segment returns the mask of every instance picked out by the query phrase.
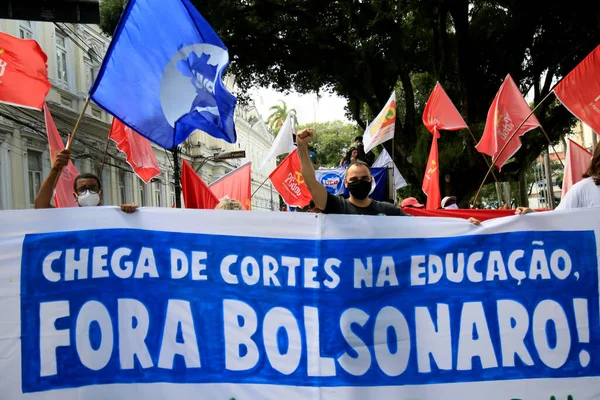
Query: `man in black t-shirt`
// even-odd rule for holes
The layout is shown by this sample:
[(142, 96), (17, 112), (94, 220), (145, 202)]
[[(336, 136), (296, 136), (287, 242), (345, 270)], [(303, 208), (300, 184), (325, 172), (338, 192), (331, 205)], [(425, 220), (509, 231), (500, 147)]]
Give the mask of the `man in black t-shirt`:
[(349, 214), (374, 215), (407, 216), (402, 210), (389, 203), (375, 201), (368, 197), (373, 179), (367, 164), (361, 161), (355, 162), (348, 167), (344, 183), (350, 193), (350, 198), (346, 199), (329, 193), (326, 189), (316, 178), (312, 162), (309, 155), (308, 144), (312, 139), (314, 133), (309, 129), (304, 129), (297, 134), (296, 140), (303, 178), (317, 208), (321, 209), (325, 214)]

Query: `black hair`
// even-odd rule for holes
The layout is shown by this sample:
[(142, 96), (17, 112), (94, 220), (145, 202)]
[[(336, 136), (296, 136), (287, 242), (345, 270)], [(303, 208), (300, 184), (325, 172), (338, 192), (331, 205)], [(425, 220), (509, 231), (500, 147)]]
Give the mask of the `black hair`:
[(100, 179), (95, 175), (91, 173), (85, 173), (78, 175), (75, 179), (73, 185), (73, 190), (76, 191), (77, 189), (77, 184), (78, 180), (83, 179), (94, 179), (97, 181), (99, 190), (103, 188), (102, 187)]
[(370, 172), (370, 168), (369, 165), (365, 162), (361, 160), (357, 159), (349, 165), (347, 169), (348, 169), (353, 166), (365, 166)]
[(358, 141), (363, 142), (363, 136), (357, 136), (354, 140), (355, 142)]

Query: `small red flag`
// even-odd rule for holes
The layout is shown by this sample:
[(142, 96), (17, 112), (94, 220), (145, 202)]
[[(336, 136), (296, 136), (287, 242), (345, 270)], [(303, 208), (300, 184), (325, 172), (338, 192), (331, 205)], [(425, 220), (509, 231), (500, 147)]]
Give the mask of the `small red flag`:
[(127, 162), (133, 169), (136, 174), (146, 183), (147, 183), (154, 177), (160, 174), (160, 169), (149, 141), (114, 117), (110, 132), (110, 139), (116, 143), (118, 149), (126, 155)]
[(595, 131), (600, 134), (600, 46), (598, 46), (574, 69), (554, 88), (554, 93), (565, 107), (573, 114), (582, 121), (591, 127)]
[(462, 117), (442, 87), (439, 82), (437, 82), (427, 102), (422, 118), (424, 124), (431, 133), (434, 134), (434, 128), (441, 130), (458, 130), (467, 128), (467, 125)]
[[(488, 112), (486, 123), (483, 135), (476, 148), (479, 152), (492, 156), (495, 165), (500, 169), (518, 150), (521, 146), (520, 136), (524, 135), (527, 132), (540, 126), (536, 116), (532, 114), (519, 130), (517, 134), (513, 136), (514, 131), (525, 119), (531, 113), (531, 109), (523, 97), (517, 86), (509, 74), (507, 75), (496, 96)], [(499, 154), (501, 150), (511, 137), (514, 136), (501, 154)]]
[(245, 210), (252, 210), (251, 195), (252, 186), (251, 177), (251, 163), (249, 162), (245, 164), (229, 173), (209, 185), (210, 189), (218, 199), (228, 198), (238, 200)]
[(304, 207), (309, 204), (312, 197), (306, 185), (303, 177), (301, 171), (299, 158), (296, 149), (287, 156), (273, 171), (269, 176), (270, 180), (277, 191), (282, 197), (286, 204), (295, 207)]
[[(75, 178), (79, 175), (79, 172), (70, 160), (68, 165), (63, 168), (55, 188), (54, 199), (56, 208), (75, 207), (79, 207), (73, 195), (73, 186)], [(48, 106), (44, 104), (44, 114), (46, 129), (48, 137), (51, 163), (53, 164), (59, 152), (65, 148), (59, 133), (53, 120)]]
[(441, 198), (439, 182), (438, 153), (438, 144), (437, 142), (439, 134), (436, 127), (433, 133), (433, 139), (429, 157), (427, 164), (423, 182), (422, 189), (427, 196), (426, 210), (435, 210), (441, 206)]
[(45, 98), (51, 86), (47, 74), (47, 57), (36, 41), (19, 39), (7, 34), (0, 32), (0, 102), (17, 106), (40, 110), (44, 107)]
[(191, 166), (183, 159), (182, 166), (182, 176), (181, 183), (185, 206), (185, 208), (196, 209), (213, 209), (218, 205), (219, 201), (217, 197), (212, 192)]
[(568, 139), (563, 181), (562, 188), (562, 196), (563, 198), (571, 187), (578, 182), (583, 179), (583, 174), (585, 174), (589, 168), (592, 156), (592, 153), (587, 150), (570, 139)]

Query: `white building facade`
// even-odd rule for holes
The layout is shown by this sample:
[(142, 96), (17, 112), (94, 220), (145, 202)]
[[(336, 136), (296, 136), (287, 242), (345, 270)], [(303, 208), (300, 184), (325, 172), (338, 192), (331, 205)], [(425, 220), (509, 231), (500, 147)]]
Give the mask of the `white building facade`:
[[(61, 24), (28, 21), (0, 20), (0, 31), (20, 38), (37, 40), (48, 57), (48, 74), (52, 87), (46, 99), (57, 127), (66, 143), (68, 132), (73, 129), (84, 103), (86, 95), (98, 71), (100, 62), (108, 47), (110, 40), (95, 25)], [(172, 155), (154, 144), (153, 149), (162, 173), (147, 184), (136, 176), (112, 141), (107, 145), (112, 116), (91, 102), (87, 109), (71, 150), (73, 162), (81, 173), (92, 172), (101, 178), (103, 186), (103, 205), (134, 203), (142, 206), (171, 207), (176, 203)], [(0, 209), (31, 209), (41, 183), (51, 168), (43, 113), (0, 104)], [(181, 147), (182, 157), (196, 169), (203, 163), (199, 176), (208, 184), (248, 161), (252, 162), (253, 210), (278, 210), (279, 197), (265, 175), (256, 171), (270, 148), (273, 137), (254, 106), (237, 105), (235, 116), (238, 139), (237, 144), (230, 144), (199, 131), (195, 132)], [(221, 152), (245, 149), (247, 158), (221, 161), (206, 161), (205, 159)], [(229, 77), (226, 83), (228, 87), (233, 87), (233, 78)], [(271, 160), (270, 171), (275, 167), (275, 160)]]

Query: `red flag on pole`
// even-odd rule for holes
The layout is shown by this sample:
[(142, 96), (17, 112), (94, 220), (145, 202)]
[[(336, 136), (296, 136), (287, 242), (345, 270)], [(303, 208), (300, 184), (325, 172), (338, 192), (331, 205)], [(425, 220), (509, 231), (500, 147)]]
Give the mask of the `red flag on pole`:
[(251, 163), (249, 162), (225, 175), (209, 185), (210, 189), (218, 199), (228, 198), (238, 200), (245, 210), (251, 210), (252, 206), (251, 199), (252, 182), (251, 181)]
[(578, 182), (583, 179), (583, 176), (589, 168), (592, 156), (592, 153), (587, 150), (570, 139), (568, 139), (563, 181), (562, 188), (562, 199), (571, 187)]
[(136, 174), (146, 183), (147, 183), (154, 177), (160, 174), (160, 169), (149, 141), (114, 117), (110, 132), (110, 139), (116, 143), (118, 149), (126, 155), (127, 162), (133, 169)]
[(422, 118), (424, 124), (433, 135), (435, 126), (438, 130), (458, 130), (467, 128), (467, 125), (462, 117), (442, 87), (439, 82), (437, 82), (427, 102)]
[(194, 169), (183, 159), (182, 167), (181, 183), (185, 206), (185, 208), (200, 209), (214, 209), (219, 202), (218, 198), (215, 196), (204, 182), (198, 175)]
[[(527, 117), (530, 113), (531, 109), (523, 97), (517, 86), (509, 74), (507, 75), (498, 92), (488, 112), (486, 123), (483, 135), (476, 148), (479, 152), (492, 156), (495, 165), (500, 169), (518, 150), (521, 146), (520, 136), (524, 135), (527, 132), (540, 126), (536, 116), (532, 114), (519, 130), (517, 134), (513, 136), (514, 131)], [(513, 135), (509, 143), (501, 154), (498, 156), (499, 152)]]
[(439, 183), (438, 152), (438, 145), (437, 141), (439, 136), (436, 126), (433, 133), (433, 139), (422, 186), (422, 189), (427, 196), (426, 210), (435, 210), (441, 206), (441, 197)]
[[(70, 160), (68, 165), (63, 168), (55, 188), (54, 199), (55, 207), (59, 208), (72, 207), (79, 207), (73, 195), (73, 186), (75, 178), (79, 175), (79, 172)], [(44, 105), (44, 114), (46, 129), (49, 141), (50, 157), (51, 163), (53, 164), (59, 152), (65, 148), (59, 133), (53, 120), (47, 105)]]
[(40, 110), (44, 107), (45, 98), (51, 86), (47, 74), (47, 57), (36, 41), (19, 39), (7, 34), (0, 32), (0, 102), (17, 106)]
[(573, 114), (582, 121), (591, 127), (595, 131), (600, 134), (600, 46), (598, 46), (574, 69), (554, 88), (554, 93), (564, 106)]
[(301, 171), (299, 158), (296, 149), (287, 156), (273, 171), (269, 176), (270, 180), (277, 191), (282, 197), (286, 204), (295, 207), (304, 207), (309, 204), (312, 197), (306, 185), (303, 177)]

